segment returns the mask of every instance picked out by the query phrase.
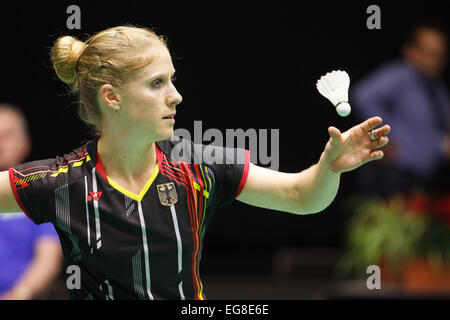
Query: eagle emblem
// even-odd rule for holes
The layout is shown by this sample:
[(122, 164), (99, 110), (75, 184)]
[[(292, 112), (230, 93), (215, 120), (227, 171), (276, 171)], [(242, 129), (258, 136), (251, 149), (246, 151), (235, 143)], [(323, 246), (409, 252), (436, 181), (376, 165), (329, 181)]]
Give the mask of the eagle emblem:
[(167, 206), (171, 206), (177, 202), (178, 198), (175, 186), (173, 182), (169, 182), (171, 183), (161, 184), (157, 185), (157, 188), (160, 201), (162, 205)]

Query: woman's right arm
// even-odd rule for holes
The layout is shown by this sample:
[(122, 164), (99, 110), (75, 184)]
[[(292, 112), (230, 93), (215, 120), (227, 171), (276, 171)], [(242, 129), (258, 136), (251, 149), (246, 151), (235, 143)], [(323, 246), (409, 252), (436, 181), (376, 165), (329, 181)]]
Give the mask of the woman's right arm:
[(17, 212), (21, 212), (22, 210), (18, 204), (16, 200), (10, 184), (9, 173), (8, 171), (2, 171), (0, 174), (0, 214), (4, 213)]

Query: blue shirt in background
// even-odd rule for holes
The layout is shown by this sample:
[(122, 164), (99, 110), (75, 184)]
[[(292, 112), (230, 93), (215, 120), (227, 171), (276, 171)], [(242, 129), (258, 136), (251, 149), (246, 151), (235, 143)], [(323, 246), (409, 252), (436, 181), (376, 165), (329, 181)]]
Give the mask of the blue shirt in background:
[(404, 61), (394, 61), (383, 66), (355, 85), (350, 91), (350, 100), (354, 108), (355, 114), (364, 120), (373, 116), (381, 116), (385, 122), (393, 128), (389, 135), (390, 141), (396, 146), (396, 154), (392, 163), (393, 167), (407, 171), (421, 178), (427, 178), (433, 175), (444, 159), (443, 140), (449, 129), (450, 100), (446, 86), (442, 80), (429, 78), (423, 75), (413, 67)]
[(10, 289), (20, 277), (33, 259), (35, 246), (40, 238), (48, 236), (53, 238), (59, 242), (57, 234), (52, 224), (48, 223), (37, 225), (32, 222), (23, 212), (16, 213), (4, 213), (0, 214), (0, 295), (4, 293)]

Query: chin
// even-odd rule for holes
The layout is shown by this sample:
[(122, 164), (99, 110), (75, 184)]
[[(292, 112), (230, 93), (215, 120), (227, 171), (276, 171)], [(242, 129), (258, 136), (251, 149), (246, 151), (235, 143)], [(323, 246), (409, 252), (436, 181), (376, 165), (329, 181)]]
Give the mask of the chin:
[(173, 130), (170, 130), (170, 132), (167, 132), (162, 134), (158, 134), (156, 140), (157, 141), (159, 141), (171, 139), (172, 136), (174, 132)]

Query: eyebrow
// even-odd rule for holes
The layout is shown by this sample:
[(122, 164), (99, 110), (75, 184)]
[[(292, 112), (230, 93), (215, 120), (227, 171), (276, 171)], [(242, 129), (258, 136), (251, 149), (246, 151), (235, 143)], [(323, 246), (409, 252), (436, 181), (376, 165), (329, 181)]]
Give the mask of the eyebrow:
[[(168, 74), (161, 73), (160, 74), (156, 74), (148, 78), (148, 80), (159, 78), (165, 77)], [(176, 71), (174, 68), (172, 75), (173, 76), (176, 72)]]

